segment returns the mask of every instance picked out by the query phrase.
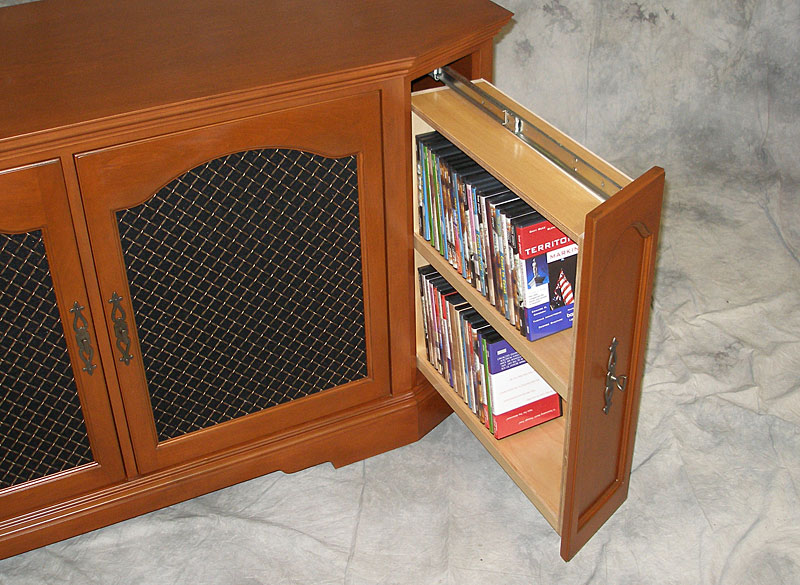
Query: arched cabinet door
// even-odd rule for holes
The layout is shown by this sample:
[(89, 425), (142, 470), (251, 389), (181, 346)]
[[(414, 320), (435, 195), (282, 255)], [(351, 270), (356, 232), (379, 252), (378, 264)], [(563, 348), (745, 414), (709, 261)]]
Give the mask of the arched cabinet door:
[(60, 161), (54, 160), (0, 171), (0, 526), (4, 521), (122, 480), (124, 472), (98, 348), (98, 336), (103, 344), (104, 332), (98, 332), (89, 305), (75, 235), (73, 230)]
[(105, 325), (114, 346), (115, 363), (139, 471), (146, 473), (255, 442), (287, 437), (293, 427), (332, 417), (389, 394), (388, 334), (379, 93), (375, 92), (208, 126), (78, 155), (76, 162), (99, 282), (106, 306)]

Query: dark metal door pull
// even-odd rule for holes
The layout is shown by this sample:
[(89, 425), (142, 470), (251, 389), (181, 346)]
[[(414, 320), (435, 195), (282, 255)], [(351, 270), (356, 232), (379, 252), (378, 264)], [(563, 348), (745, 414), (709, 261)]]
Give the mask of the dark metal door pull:
[(74, 329), (76, 342), (79, 350), (79, 356), (84, 364), (83, 371), (87, 372), (87, 374), (92, 375), (97, 366), (92, 363), (93, 357), (93, 350), (88, 332), (88, 323), (82, 313), (85, 308), (75, 301), (72, 307), (69, 311), (74, 314), (73, 329)]
[(627, 376), (623, 375), (619, 376), (616, 375), (616, 364), (617, 358), (616, 349), (619, 341), (614, 337), (609, 348), (610, 353), (608, 362), (604, 395), (605, 401), (605, 405), (603, 408), (603, 413), (608, 414), (612, 405), (612, 395), (615, 387), (620, 391), (624, 391), (627, 381)]
[(131, 342), (128, 333), (128, 327), (126, 321), (126, 315), (120, 303), (123, 299), (114, 291), (108, 302), (112, 304), (111, 319), (114, 326), (114, 332), (116, 339), (116, 345), (121, 354), (120, 360), (128, 366), (133, 356), (129, 353)]

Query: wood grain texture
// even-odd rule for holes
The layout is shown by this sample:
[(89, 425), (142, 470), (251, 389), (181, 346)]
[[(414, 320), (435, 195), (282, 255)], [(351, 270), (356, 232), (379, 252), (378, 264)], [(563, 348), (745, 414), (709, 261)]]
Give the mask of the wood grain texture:
[(412, 0), (399, 4), (389, 0), (273, 1), (235, 0), (220, 2), (213, 0), (142, 0), (123, 2), (51, 0), (12, 7), (0, 12), (0, 88), (4, 97), (0, 104), (0, 152), (6, 139), (167, 106), (271, 87), (283, 93), (302, 83), (319, 86), (341, 83), (349, 79), (398, 75), (451, 54), (488, 40), (512, 16), (505, 10), (484, 0)]
[[(76, 169), (74, 165), (73, 153), (67, 150), (59, 153), (72, 219), (72, 225), (77, 243), (80, 257), (88, 260), (81, 263), (81, 267), (90, 310), (93, 315), (103, 316), (108, 302), (100, 292), (94, 262), (87, 259), (93, 258), (92, 247), (86, 225)], [(106, 376), (105, 381), (117, 432), (117, 438), (127, 479), (139, 475), (132, 446), (118, 379), (114, 376)], [(97, 350), (100, 360), (105, 364), (114, 364), (116, 359), (114, 355), (115, 349), (102, 326), (95, 333), (108, 341), (98, 343)]]
[[(386, 221), (388, 278), (389, 304), (389, 317), (391, 336), (392, 385), (395, 392), (404, 391), (411, 387), (410, 382), (417, 374), (414, 346), (415, 340), (414, 325), (415, 281), (413, 251), (413, 230), (417, 206), (415, 196), (409, 197), (410, 192), (416, 194), (416, 173), (414, 169), (413, 136), (417, 131), (413, 125), (421, 122), (417, 116), (410, 117), (410, 89), (419, 84), (425, 86), (436, 83), (429, 77), (419, 80), (413, 80), (416, 73), (411, 72), (402, 82), (385, 84), (382, 92)], [(491, 78), (492, 60), (492, 43), (490, 39), (469, 50), (473, 51), (453, 62), (453, 66), (468, 77), (483, 76)], [(409, 160), (399, 153), (411, 153)]]
[(574, 139), (563, 132), (533, 112), (515, 103), (504, 93), (489, 83), (478, 81), (477, 85), (484, 91), (504, 103), (512, 103), (515, 110), (536, 126), (540, 130), (556, 142), (580, 157), (584, 161), (620, 185), (625, 186), (631, 182), (631, 178)]
[[(654, 167), (587, 216), (581, 279), (581, 305), (575, 325), (577, 329), (573, 388), (568, 420), (569, 432), (564, 484), (563, 532), (561, 554), (568, 561), (623, 502), (627, 495), (641, 390), (641, 380), (643, 369), (664, 183), (664, 170)], [(612, 339), (618, 341), (615, 374), (628, 376), (624, 391), (613, 389), (611, 408), (604, 413), (605, 391)]]
[[(602, 202), (594, 195), (487, 115), (477, 109), (468, 101), (449, 89), (436, 89), (416, 94), (412, 98), (412, 111), (439, 131), (515, 193), (528, 202), (572, 239), (578, 241), (583, 233), (586, 214)], [(523, 110), (518, 104), (514, 109)]]
[(412, 205), (408, 195), (410, 174), (406, 159), (396, 154), (406, 151), (409, 138), (409, 119), (410, 103), (409, 82), (404, 79), (399, 79), (382, 91), (383, 129), (385, 226), (387, 242), (386, 256), (387, 260), (388, 304), (389, 315), (391, 372), (393, 393), (405, 392), (412, 388), (417, 376), (416, 363), (413, 350), (414, 338), (413, 329), (414, 301), (409, 291), (413, 290), (412, 223)]

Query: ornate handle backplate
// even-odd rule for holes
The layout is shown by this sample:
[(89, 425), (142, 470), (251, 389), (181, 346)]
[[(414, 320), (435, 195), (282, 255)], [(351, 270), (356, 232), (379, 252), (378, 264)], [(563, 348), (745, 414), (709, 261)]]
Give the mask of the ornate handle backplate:
[(126, 315), (121, 305), (122, 299), (115, 290), (108, 302), (112, 304), (111, 319), (114, 326), (114, 332), (116, 340), (116, 345), (121, 354), (120, 360), (128, 366), (133, 357), (129, 352), (131, 343), (128, 333), (128, 328), (126, 320)]
[(81, 312), (86, 308), (75, 301), (72, 307), (69, 311), (74, 314), (73, 329), (75, 333), (75, 337), (79, 352), (79, 356), (84, 364), (83, 371), (87, 372), (88, 375), (92, 375), (97, 366), (92, 363), (94, 353), (88, 331), (88, 323)]
[(608, 414), (612, 405), (612, 396), (615, 388), (620, 391), (624, 391), (627, 383), (627, 376), (623, 375), (617, 376), (616, 371), (616, 364), (617, 358), (616, 349), (619, 341), (614, 337), (609, 348), (610, 353), (608, 362), (604, 395), (605, 401), (605, 405), (603, 408), (603, 413)]

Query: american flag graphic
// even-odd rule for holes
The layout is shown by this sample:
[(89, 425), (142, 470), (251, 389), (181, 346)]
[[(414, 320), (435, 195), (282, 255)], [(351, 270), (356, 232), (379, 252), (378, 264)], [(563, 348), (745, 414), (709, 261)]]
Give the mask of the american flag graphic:
[(571, 285), (562, 269), (558, 278), (557, 283), (557, 288), (560, 292), (564, 303), (566, 305), (572, 304), (574, 301), (573, 291)]

